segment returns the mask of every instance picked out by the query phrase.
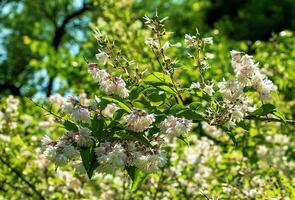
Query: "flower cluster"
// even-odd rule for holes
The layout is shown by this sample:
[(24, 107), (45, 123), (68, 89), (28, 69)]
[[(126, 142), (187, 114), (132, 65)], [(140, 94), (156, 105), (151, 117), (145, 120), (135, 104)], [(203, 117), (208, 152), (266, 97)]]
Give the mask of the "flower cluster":
[(169, 139), (172, 139), (188, 133), (191, 130), (192, 126), (193, 125), (191, 120), (188, 120), (184, 118), (178, 118), (171, 115), (170, 114), (162, 123), (161, 121), (160, 127), (161, 131), (165, 133)]
[(96, 64), (89, 64), (89, 68), (88, 72), (92, 75), (93, 79), (97, 81), (99, 83), (100, 87), (100, 89), (109, 95), (113, 95), (111, 94), (117, 95), (123, 98), (127, 98), (129, 95), (129, 91), (126, 87), (126, 84), (124, 80), (120, 77), (113, 77), (107, 72), (103, 69), (98, 69), (96, 66)]
[(131, 113), (125, 117), (127, 128), (135, 132), (142, 132), (149, 128), (149, 127), (155, 120), (155, 118), (153, 114), (150, 114), (143, 110), (141, 110), (133, 109)]
[(95, 150), (97, 157), (97, 159), (100, 164), (98, 170), (102, 172), (113, 173), (118, 169), (122, 169), (126, 166), (135, 166), (140, 169), (146, 172), (153, 172), (157, 170), (165, 165), (167, 161), (166, 154), (163, 150), (158, 149), (153, 149), (144, 145), (143, 145), (138, 142), (128, 141), (123, 142), (113, 142), (115, 143), (107, 142), (103, 143), (98, 147)]
[(58, 142), (53, 140), (47, 136), (44, 136), (42, 140), (43, 145), (45, 149), (43, 153), (47, 159), (53, 161), (56, 165), (61, 166), (66, 165), (70, 159), (71, 160), (72, 160), (76, 158), (79, 154), (78, 147), (88, 147), (92, 145), (93, 143), (93, 139), (91, 135), (90, 136), (91, 131), (89, 129), (85, 128), (80, 128), (79, 131), (75, 132), (71, 131), (66, 132), (60, 139)]
[[(267, 77), (261, 73), (251, 56), (235, 51), (231, 51), (232, 59), (232, 66), (235, 72), (236, 78), (235, 80), (224, 80), (218, 83), (219, 91), (222, 95), (224, 104), (223, 107), (223, 111), (219, 117), (223, 120), (217, 119), (220, 121), (227, 121), (226, 126), (232, 127), (243, 119), (246, 113), (254, 111), (254, 109), (251, 105), (252, 100), (245, 95), (244, 90), (245, 86), (251, 86), (259, 92), (263, 100), (269, 99), (271, 95), (270, 92), (275, 90), (275, 87), (271, 81), (267, 79)], [(215, 118), (212, 123), (214, 123)]]
[(263, 100), (268, 100), (271, 96), (270, 92), (276, 90), (276, 88), (272, 82), (263, 74), (260, 71), (258, 67), (258, 63), (255, 63), (252, 57), (246, 54), (242, 54), (241, 52), (236, 51), (232, 50), (234, 51), (231, 51), (232, 61), (232, 66), (236, 74), (237, 79), (242, 86), (251, 86), (260, 93), (261, 96)]

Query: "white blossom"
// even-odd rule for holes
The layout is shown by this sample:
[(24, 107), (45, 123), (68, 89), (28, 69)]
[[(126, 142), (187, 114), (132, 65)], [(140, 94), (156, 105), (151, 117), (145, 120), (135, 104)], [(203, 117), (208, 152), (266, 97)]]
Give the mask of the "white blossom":
[(102, 110), (102, 115), (105, 117), (112, 118), (114, 113), (120, 108), (116, 105), (117, 104), (111, 103), (110, 104), (109, 103), (103, 111)]
[(188, 48), (189, 48), (195, 45), (196, 40), (196, 36), (192, 36), (189, 34), (185, 34), (185, 43), (187, 47)]
[(190, 89), (199, 89), (201, 86), (199, 82), (194, 82), (190, 85)]
[(100, 171), (104, 172), (111, 173), (120, 168), (124, 168), (126, 162), (127, 156), (125, 153), (125, 150), (122, 145), (118, 143), (113, 145), (111, 143), (108, 142), (100, 144), (100, 146), (95, 149), (96, 154), (98, 162), (100, 163), (99, 167), (98, 167)]
[(97, 60), (99, 60), (105, 65), (109, 60), (110, 56), (105, 52), (101, 52), (97, 54), (96, 55)]
[(179, 136), (187, 134), (191, 129), (193, 124), (191, 120), (188, 120), (184, 118), (178, 118), (171, 115), (170, 114), (162, 123), (161, 121), (160, 127), (161, 131), (167, 134), (168, 138), (171, 139), (175, 137), (179, 137)]
[(133, 109), (131, 113), (125, 117), (127, 128), (135, 132), (142, 132), (149, 128), (149, 127), (155, 120), (155, 118), (153, 114), (150, 114), (143, 110), (141, 110)]
[(213, 43), (213, 37), (205, 37), (207, 38), (202, 38), (202, 39), (205, 45), (206, 44), (212, 45)]
[(204, 93), (205, 92), (210, 96), (212, 96), (214, 92), (213, 85), (215, 84), (213, 83), (210, 85), (205, 84), (204, 88), (203, 89)]
[(115, 77), (112, 81), (111, 79), (101, 82), (100, 85), (101, 85), (100, 88), (109, 95), (114, 94), (124, 98), (127, 98), (129, 95), (129, 91), (126, 87), (126, 84), (124, 80), (120, 77)]
[(84, 147), (88, 147), (92, 145), (93, 143), (93, 137), (91, 135), (91, 130), (87, 129), (89, 128), (81, 127), (83, 128), (80, 128), (78, 133), (75, 137), (76, 143), (77, 141), (78, 146)]
[(49, 101), (55, 105), (59, 108), (63, 105), (65, 101), (66, 101), (64, 97), (63, 98), (60, 94), (56, 93), (58, 94), (55, 94), (49, 97)]
[(90, 113), (88, 109), (84, 108), (76, 108), (75, 110), (74, 108), (73, 114), (72, 112), (73, 117), (76, 121), (80, 121), (89, 123), (90, 121)]

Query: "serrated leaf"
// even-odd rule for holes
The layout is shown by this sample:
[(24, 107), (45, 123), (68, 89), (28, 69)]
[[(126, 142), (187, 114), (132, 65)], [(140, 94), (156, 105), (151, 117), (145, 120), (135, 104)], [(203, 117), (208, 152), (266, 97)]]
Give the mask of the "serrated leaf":
[(146, 177), (149, 174), (147, 174), (143, 172), (137, 168), (133, 166), (126, 166), (125, 168), (128, 174), (132, 181), (131, 188), (130, 188), (132, 192), (136, 191), (142, 182)]
[(78, 131), (79, 130), (77, 126), (77, 125), (72, 122), (68, 120), (64, 121), (63, 125), (67, 131)]
[(115, 135), (122, 139), (125, 139), (134, 141), (138, 141), (150, 147), (153, 147), (147, 138), (143, 135), (141, 134), (143, 133), (135, 133), (131, 131), (126, 132), (120, 131), (115, 134)]

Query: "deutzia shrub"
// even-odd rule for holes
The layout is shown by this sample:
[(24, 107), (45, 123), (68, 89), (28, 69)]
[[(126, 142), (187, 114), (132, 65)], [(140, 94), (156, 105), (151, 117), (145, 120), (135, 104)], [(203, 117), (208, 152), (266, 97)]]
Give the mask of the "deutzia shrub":
[[(153, 70), (147, 69), (141, 73), (135, 62), (129, 59), (124, 55), (115, 41), (111, 41), (101, 30), (95, 30), (94, 34), (100, 48), (96, 56), (97, 62), (88, 63), (88, 71), (97, 85), (98, 93), (89, 95), (81, 94), (75, 98), (71, 96), (67, 98), (57, 95), (50, 98), (54, 109), (47, 109), (65, 129), (65, 134), (55, 141), (46, 136), (43, 140), (45, 156), (59, 166), (64, 165), (71, 160), (77, 160), (79, 153), (84, 167), (90, 179), (94, 172), (115, 173), (119, 170), (126, 170), (130, 177), (137, 182), (147, 175), (142, 174), (155, 172), (165, 167), (169, 162), (170, 146), (175, 140), (179, 139), (187, 142), (188, 134), (201, 126), (215, 138), (220, 136), (223, 129), (228, 133), (243, 120), (282, 121), (284, 116), (277, 111), (274, 105), (264, 103), (271, 98), (271, 92), (276, 90), (275, 86), (265, 75), (261, 73), (258, 65), (251, 56), (237, 51), (231, 51), (232, 61), (231, 65), (235, 73), (232, 77), (226, 78), (220, 81), (205, 79), (205, 74), (210, 68), (206, 50), (207, 45), (213, 44), (213, 37), (202, 37), (198, 31), (194, 34), (186, 34), (183, 42), (188, 58), (192, 60), (192, 67), (199, 78), (198, 82), (192, 82), (190, 88), (178, 82), (179, 60), (171, 56), (171, 49), (178, 48), (180, 43), (174, 44), (168, 40), (171, 33), (167, 32), (163, 23), (167, 18), (160, 19), (157, 15), (151, 18), (144, 17), (145, 23), (150, 31), (145, 43), (153, 54), (157, 67), (153, 66)], [(248, 90), (255, 91), (261, 98), (260, 102), (248, 95)], [(270, 114), (274, 114), (272, 118), (264, 118)]]

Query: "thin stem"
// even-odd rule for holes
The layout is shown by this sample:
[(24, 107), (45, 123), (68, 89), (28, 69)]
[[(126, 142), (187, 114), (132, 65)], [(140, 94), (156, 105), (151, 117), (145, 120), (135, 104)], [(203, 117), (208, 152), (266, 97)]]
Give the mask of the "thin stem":
[(258, 121), (269, 122), (277, 122), (284, 123), (288, 124), (295, 125), (295, 121), (293, 120), (285, 120), (285, 121), (275, 118), (262, 117), (250, 116), (246, 116), (245, 119)]

